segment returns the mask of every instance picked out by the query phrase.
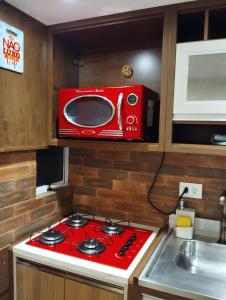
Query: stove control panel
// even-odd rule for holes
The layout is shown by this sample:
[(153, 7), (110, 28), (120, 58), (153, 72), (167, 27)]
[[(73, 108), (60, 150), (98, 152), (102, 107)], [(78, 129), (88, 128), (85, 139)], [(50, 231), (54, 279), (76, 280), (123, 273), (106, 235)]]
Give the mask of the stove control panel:
[(133, 233), (124, 245), (120, 248), (119, 253), (120, 256), (124, 256), (126, 252), (133, 243), (137, 238), (136, 233)]

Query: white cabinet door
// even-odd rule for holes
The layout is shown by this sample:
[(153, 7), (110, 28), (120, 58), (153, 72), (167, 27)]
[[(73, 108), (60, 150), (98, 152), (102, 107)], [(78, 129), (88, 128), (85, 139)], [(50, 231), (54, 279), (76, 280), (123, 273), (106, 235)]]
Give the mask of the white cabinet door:
[(174, 98), (174, 107), (173, 111), (174, 117), (174, 121), (226, 121), (226, 67), (226, 39), (222, 39), (218, 40), (213, 40), (197, 42), (193, 42), (177, 44), (175, 79)]
[(142, 295), (142, 300), (166, 300), (162, 298), (153, 297), (155, 296), (146, 295)]

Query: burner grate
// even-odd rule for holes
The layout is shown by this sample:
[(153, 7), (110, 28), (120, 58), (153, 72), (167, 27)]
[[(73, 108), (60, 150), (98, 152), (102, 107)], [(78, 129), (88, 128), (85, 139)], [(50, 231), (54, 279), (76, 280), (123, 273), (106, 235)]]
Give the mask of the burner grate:
[[(88, 216), (90, 216), (90, 214), (78, 215), (80, 214), (74, 213), (67, 219), (66, 225), (67, 224), (69, 226), (76, 228), (84, 227), (88, 222), (89, 221), (85, 218), (83, 217)], [(94, 216), (92, 214), (92, 216), (94, 220)]]
[(97, 255), (105, 250), (105, 244), (101, 242), (96, 239), (88, 239), (83, 241), (78, 245), (77, 249), (82, 253), (89, 255)]
[(52, 228), (48, 228), (50, 229), (48, 230), (41, 235), (39, 239), (40, 243), (47, 245), (55, 245), (60, 243), (64, 241), (65, 239), (65, 237), (63, 233), (57, 230), (53, 230)]
[(130, 228), (130, 224), (129, 221), (125, 220), (123, 220), (116, 222), (112, 222), (110, 218), (107, 217), (105, 220), (106, 225), (101, 228), (101, 231), (107, 234), (112, 235), (119, 235), (124, 232), (124, 227), (120, 226), (119, 223), (122, 223), (127, 222)]

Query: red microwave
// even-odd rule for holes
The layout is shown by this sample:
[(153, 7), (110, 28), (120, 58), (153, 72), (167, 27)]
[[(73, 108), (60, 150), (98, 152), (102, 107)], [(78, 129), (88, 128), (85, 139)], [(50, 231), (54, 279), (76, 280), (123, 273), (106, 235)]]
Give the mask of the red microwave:
[(156, 112), (155, 107), (158, 102), (158, 94), (142, 85), (133, 85), (135, 86), (112, 87), (84, 88), (59, 89), (59, 137), (99, 138), (104, 139), (115, 139), (142, 140), (148, 137), (150, 134), (154, 136), (154, 132), (151, 131), (156, 120)]

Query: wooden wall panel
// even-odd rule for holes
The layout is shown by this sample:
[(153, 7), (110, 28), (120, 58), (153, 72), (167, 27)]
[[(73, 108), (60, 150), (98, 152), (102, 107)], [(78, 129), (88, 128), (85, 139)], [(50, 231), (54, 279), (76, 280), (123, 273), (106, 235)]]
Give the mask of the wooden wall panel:
[(0, 2), (0, 19), (5, 22), (20, 29), (24, 32), (25, 53), (24, 60), (24, 70), (23, 74), (17, 73), (0, 68), (0, 101), (1, 105), (0, 122), (1, 137), (0, 146), (4, 150), (38, 148), (46, 146), (46, 111), (47, 89), (47, 27), (40, 23), (4, 2)]
[(9, 257), (8, 248), (6, 247), (0, 251), (0, 298), (1, 300), (1, 295), (5, 294), (9, 289)]
[[(51, 137), (57, 137), (58, 119), (58, 90), (61, 88), (67, 88), (78, 87), (78, 73), (79, 69), (75, 62), (78, 61), (78, 55), (74, 49), (74, 47), (68, 45), (68, 43), (64, 43), (61, 39), (57, 38), (53, 38), (51, 41), (53, 47), (52, 52), (49, 48), (49, 56), (48, 60), (49, 66), (49, 71), (51, 74), (51, 84), (49, 97), (52, 97), (52, 101), (50, 106), (48, 109), (49, 112), (48, 121), (50, 125), (50, 133)], [(52, 60), (52, 65), (50, 64)]]
[[(120, 47), (111, 48), (105, 47), (101, 52), (100, 49), (87, 52), (81, 53), (80, 57), (80, 61), (84, 62), (84, 66), (80, 66), (79, 79), (79, 87), (112, 86), (120, 86), (138, 84), (142, 84), (150, 88), (159, 93), (160, 92), (161, 72), (161, 55), (162, 57), (161, 41), (150, 44), (144, 46), (140, 45), (141, 48), (136, 49), (128, 47), (128, 49)], [(134, 73), (133, 78), (124, 78), (121, 72), (122, 66), (128, 64), (132, 66)]]
[[(154, 210), (150, 205), (147, 199), (147, 194), (161, 160), (162, 153), (128, 151), (84, 149), (70, 149), (70, 182), (74, 187), (74, 206), (79, 211), (83, 211), (92, 212), (98, 215), (107, 216), (134, 221), (142, 223), (160, 226), (164, 226), (167, 222), (167, 218)], [(178, 196), (179, 181), (188, 182), (199, 183), (203, 184), (203, 199), (191, 199), (185, 198), (185, 207), (195, 208), (197, 217), (213, 219), (219, 220), (221, 216), (221, 209), (219, 205), (219, 196), (226, 186), (226, 157), (170, 153), (166, 153), (164, 163), (152, 192), (152, 200), (158, 207), (166, 211), (170, 211), (175, 206)]]

